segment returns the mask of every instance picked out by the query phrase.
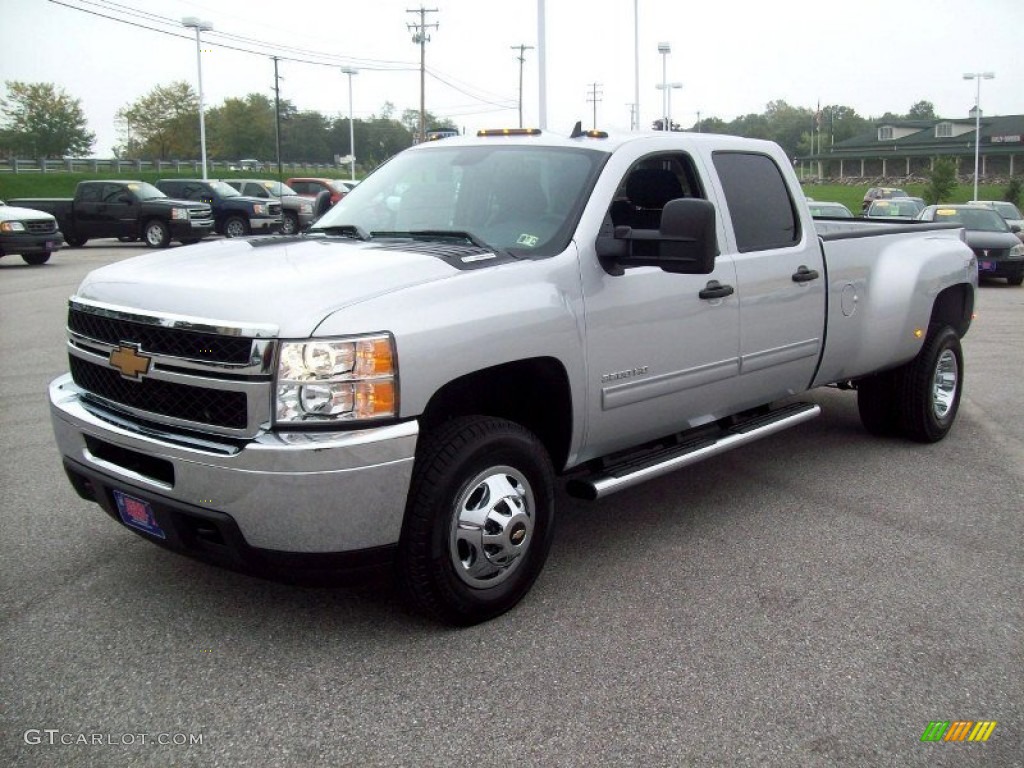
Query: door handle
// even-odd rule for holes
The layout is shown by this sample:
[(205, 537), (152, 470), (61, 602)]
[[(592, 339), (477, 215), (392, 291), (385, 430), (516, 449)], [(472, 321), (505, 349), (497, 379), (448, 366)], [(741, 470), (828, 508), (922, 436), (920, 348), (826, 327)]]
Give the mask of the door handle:
[(792, 281), (799, 283), (806, 282), (817, 279), (819, 275), (818, 271), (810, 269), (802, 264), (792, 276)]
[(726, 297), (734, 293), (734, 288), (730, 285), (722, 285), (716, 280), (710, 280), (706, 285), (704, 289), (699, 292), (699, 298), (703, 300), (718, 299)]

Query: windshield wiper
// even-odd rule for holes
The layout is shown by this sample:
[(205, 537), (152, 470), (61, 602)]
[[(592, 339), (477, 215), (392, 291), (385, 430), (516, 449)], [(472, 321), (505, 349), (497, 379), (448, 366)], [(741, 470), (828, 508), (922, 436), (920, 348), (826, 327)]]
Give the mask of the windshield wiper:
[(314, 227), (309, 230), (310, 234), (336, 235), (354, 237), (359, 240), (363, 241), (367, 241), (371, 239), (371, 235), (358, 225), (352, 224), (345, 224), (325, 227)]

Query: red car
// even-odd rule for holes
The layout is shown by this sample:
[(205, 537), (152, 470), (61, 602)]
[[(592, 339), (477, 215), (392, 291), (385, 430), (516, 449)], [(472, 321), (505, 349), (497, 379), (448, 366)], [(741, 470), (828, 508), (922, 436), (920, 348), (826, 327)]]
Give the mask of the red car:
[(338, 179), (307, 177), (289, 178), (285, 183), (298, 194), (307, 197), (315, 197), (324, 189), (330, 191), (331, 206), (335, 204), (349, 192), (349, 182)]

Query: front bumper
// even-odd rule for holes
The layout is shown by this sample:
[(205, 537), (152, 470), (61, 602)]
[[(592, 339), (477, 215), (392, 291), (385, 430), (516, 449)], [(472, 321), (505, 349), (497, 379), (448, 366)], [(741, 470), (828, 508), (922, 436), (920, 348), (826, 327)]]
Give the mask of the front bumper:
[(76, 490), (117, 516), (111, 492), (115, 489), (151, 503), (158, 522), (169, 527), (167, 539), (154, 542), (201, 557), (203, 553), (189, 550), (190, 542), (206, 520), (216, 528), (228, 555), (244, 562), (250, 549), (285, 557), (359, 552), (390, 547), (399, 540), (418, 433), (416, 421), (382, 427), (336, 432), (265, 432), (248, 441), (230, 441), (162, 431), (159, 427), (136, 424), (86, 401), (68, 374), (53, 381), (49, 389), (51, 415), (57, 444)]
[(983, 257), (978, 257), (979, 269), (979, 278), (989, 277), (1016, 278), (1024, 275), (1024, 258), (990, 260)]
[(249, 224), (252, 233), (263, 232), (275, 232), (280, 230), (283, 222), (282, 215), (267, 217), (249, 217)]
[(63, 246), (65, 241), (61, 232), (57, 231), (52, 233), (40, 234), (31, 233), (3, 234), (0, 238), (0, 255), (15, 255), (51, 252), (59, 249)]
[(213, 219), (183, 220), (172, 220), (168, 222), (169, 224), (170, 235), (172, 239), (200, 239), (213, 233), (215, 223)]

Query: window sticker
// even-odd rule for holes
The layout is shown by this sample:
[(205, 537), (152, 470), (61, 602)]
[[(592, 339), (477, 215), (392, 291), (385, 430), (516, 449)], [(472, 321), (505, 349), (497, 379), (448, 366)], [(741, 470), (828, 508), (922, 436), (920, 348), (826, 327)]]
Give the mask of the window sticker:
[(515, 244), (531, 248), (536, 247), (539, 241), (539, 237), (528, 234), (520, 234)]

